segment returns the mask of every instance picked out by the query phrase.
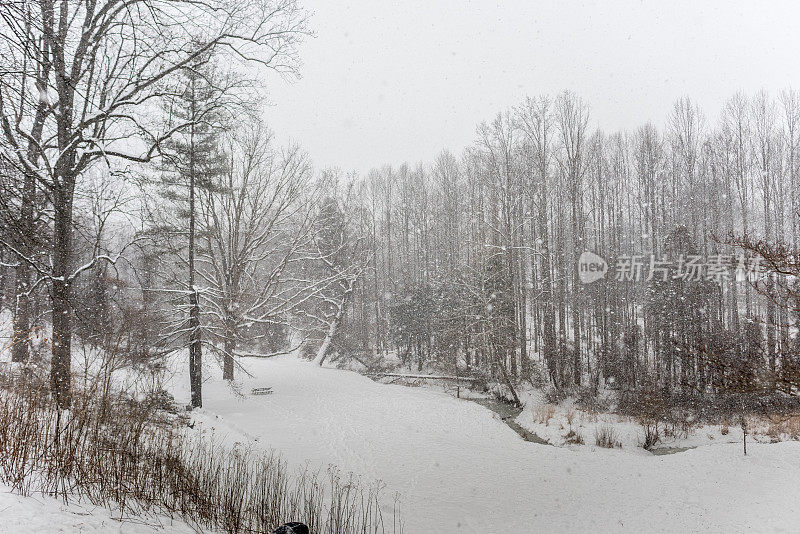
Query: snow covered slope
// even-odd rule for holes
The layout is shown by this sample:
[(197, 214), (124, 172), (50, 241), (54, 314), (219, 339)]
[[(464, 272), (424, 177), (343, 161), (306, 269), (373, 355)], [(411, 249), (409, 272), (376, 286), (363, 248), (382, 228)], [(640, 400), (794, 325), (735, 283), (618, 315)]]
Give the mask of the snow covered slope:
[(167, 532), (171, 534), (189, 534), (199, 532), (184, 523), (163, 518), (150, 517), (146, 518), (135, 518), (122, 522), (115, 520), (107, 509), (86, 504), (73, 503), (66, 505), (60, 500), (50, 497), (39, 495), (25, 497), (12, 493), (8, 487), (0, 484), (0, 532), (12, 534), (94, 533), (101, 534), (154, 534)]
[[(793, 532), (800, 522), (800, 442), (752, 446), (751, 455), (743, 458), (739, 444), (721, 444), (660, 457), (615, 450), (576, 450), (526, 443), (487, 408), (428, 389), (378, 384), (353, 372), (321, 368), (289, 356), (267, 360), (246, 361), (249, 371), (256, 376), (239, 381), (244, 398), (216, 379), (205, 384), (205, 410), (197, 417), (204, 425), (240, 441), (247, 435), (262, 446), (274, 448), (293, 464), (325, 468), (329, 463), (364, 476), (365, 481), (383, 479), (389, 501), (393, 492), (400, 492), (403, 519), (408, 533), (511, 532)], [(253, 387), (272, 387), (271, 395), (249, 396)], [(184, 388), (181, 401), (189, 401)]]

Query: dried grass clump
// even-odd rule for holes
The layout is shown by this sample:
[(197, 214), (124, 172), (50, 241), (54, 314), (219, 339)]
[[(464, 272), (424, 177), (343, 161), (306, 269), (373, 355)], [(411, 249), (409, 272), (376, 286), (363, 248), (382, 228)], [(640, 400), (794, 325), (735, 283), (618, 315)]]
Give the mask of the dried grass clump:
[(584, 443), (584, 439), (582, 434), (578, 433), (571, 429), (564, 437), (566, 444), (581, 445), (585, 444)]
[(618, 438), (614, 427), (608, 424), (599, 426), (595, 430), (595, 439), (596, 445), (605, 448), (621, 448), (622, 445)]
[(548, 425), (555, 413), (555, 407), (550, 404), (545, 404), (547, 405), (537, 407), (533, 411), (533, 415), (534, 421), (540, 424)]

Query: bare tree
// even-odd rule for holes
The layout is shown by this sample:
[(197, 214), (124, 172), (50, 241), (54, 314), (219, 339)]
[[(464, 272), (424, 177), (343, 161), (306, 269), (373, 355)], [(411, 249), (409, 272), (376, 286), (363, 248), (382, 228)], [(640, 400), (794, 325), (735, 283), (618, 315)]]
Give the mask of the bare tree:
[[(587, 146), (588, 108), (582, 100), (566, 91), (558, 98), (556, 108), (556, 122), (560, 139), (560, 152), (557, 159), (568, 196), (572, 242), (571, 265), (576, 265), (578, 257), (585, 248), (585, 234), (583, 196), (583, 187), (587, 164)], [(571, 306), (573, 338), (573, 381), (580, 385), (582, 372), (581, 361), (582, 348), (581, 341), (581, 286), (579, 282), (577, 269), (572, 268), (572, 302)]]
[(521, 131), (525, 140), (523, 154), (528, 160), (528, 170), (532, 189), (529, 193), (536, 216), (537, 244), (535, 249), (540, 259), (540, 267), (537, 272), (540, 278), (543, 328), (544, 361), (550, 378), (554, 384), (560, 384), (559, 370), (561, 365), (556, 361), (557, 356), (552, 258), (550, 248), (550, 244), (549, 201), (553, 176), (552, 147), (554, 132), (554, 121), (552, 103), (546, 96), (535, 99), (527, 98), (516, 113), (518, 127)]
[(297, 283), (291, 275), (293, 264), (298, 262), (309, 245), (313, 204), (316, 200), (308, 158), (296, 146), (280, 152), (272, 146), (272, 134), (264, 127), (257, 124), (232, 137), (226, 147), (230, 157), (228, 171), (218, 189), (206, 189), (201, 196), (200, 205), (204, 246), (199, 256), (199, 276), (209, 287), (201, 296), (210, 324), (206, 326), (215, 341), (222, 341), (224, 379), (233, 380), (235, 357), (241, 354), (239, 346), (246, 340), (245, 333), (255, 325), (270, 327), (286, 324), (288, 316), (299, 303), (310, 297), (314, 287)]

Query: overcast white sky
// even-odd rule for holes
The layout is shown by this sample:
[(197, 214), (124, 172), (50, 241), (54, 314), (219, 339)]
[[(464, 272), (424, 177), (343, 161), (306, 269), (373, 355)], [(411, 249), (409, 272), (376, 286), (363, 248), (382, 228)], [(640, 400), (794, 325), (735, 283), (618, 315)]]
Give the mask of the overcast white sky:
[(588, 100), (592, 124), (608, 131), (633, 128), (649, 120), (662, 126), (675, 99), (686, 94), (697, 100), (713, 121), (723, 102), (737, 90), (753, 93), (763, 88), (775, 92), (789, 86), (800, 88), (800, 5), (796, 2), (742, 2), (608, 0), (593, 2), (572, 1), (362, 0), (305, 0), (304, 5), (314, 12), (311, 23), (317, 35), (302, 47), (302, 79), (289, 83), (270, 77), (270, 98), (274, 106), (267, 111), (267, 119), (280, 140), (294, 140), (310, 152), (317, 168), (332, 166), (363, 172), (385, 164), (430, 162), (443, 147), (458, 154), (474, 140), (477, 124), (516, 104), (526, 95), (555, 94), (568, 89)]

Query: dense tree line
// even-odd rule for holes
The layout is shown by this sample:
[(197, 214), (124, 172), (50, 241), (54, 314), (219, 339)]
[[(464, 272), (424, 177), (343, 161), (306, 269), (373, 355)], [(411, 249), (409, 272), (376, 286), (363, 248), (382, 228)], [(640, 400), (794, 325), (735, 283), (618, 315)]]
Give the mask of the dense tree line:
[[(376, 169), (359, 181), (363, 224), (372, 238), (373, 262), (359, 285), (338, 343), (343, 352), (360, 352), (379, 365), (395, 356), (410, 367), (446, 368), (485, 374), (512, 387), (526, 378), (560, 387), (613, 385), (629, 389), (655, 384), (667, 391), (690, 393), (722, 391), (742, 373), (757, 375), (760, 384), (778, 387), (796, 359), (796, 288), (790, 275), (758, 267), (764, 257), (739, 242), (742, 237), (784, 244), (796, 252), (800, 230), (800, 161), (800, 96), (787, 90), (776, 99), (763, 92), (753, 96), (737, 94), (726, 103), (718, 120), (712, 124), (688, 97), (677, 100), (662, 131), (649, 123), (631, 132), (606, 133), (591, 130), (588, 105), (572, 93), (528, 99), (477, 128), (477, 139), (460, 158), (444, 151), (433, 163)], [(599, 282), (581, 283), (578, 267), (581, 253), (588, 250), (606, 259), (609, 271)]]

